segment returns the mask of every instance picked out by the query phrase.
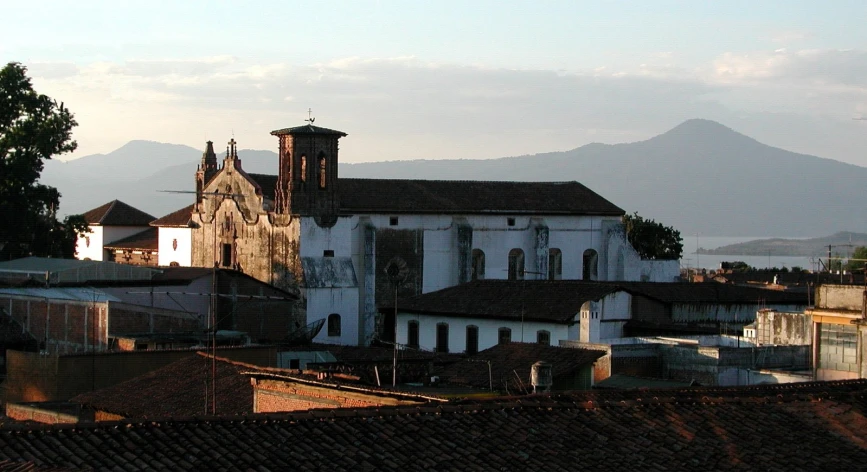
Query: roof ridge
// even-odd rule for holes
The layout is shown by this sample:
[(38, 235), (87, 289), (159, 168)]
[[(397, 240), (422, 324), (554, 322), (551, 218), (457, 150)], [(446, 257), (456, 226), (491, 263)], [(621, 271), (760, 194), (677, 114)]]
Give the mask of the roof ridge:
[(103, 214), (99, 221), (99, 224), (102, 224), (103, 220), (109, 215), (119, 201), (119, 200), (115, 199), (110, 202), (109, 208), (103, 213)]

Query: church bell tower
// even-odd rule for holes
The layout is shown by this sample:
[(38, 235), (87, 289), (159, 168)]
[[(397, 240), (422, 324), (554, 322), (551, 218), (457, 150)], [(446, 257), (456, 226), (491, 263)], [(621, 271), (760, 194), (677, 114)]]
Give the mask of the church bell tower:
[(339, 208), (338, 169), (338, 140), (347, 133), (312, 125), (315, 118), (311, 117), (306, 125), (272, 131), (271, 134), (279, 138), (279, 167), (275, 207), (276, 213), (304, 216), (313, 216), (320, 225), (331, 226), (336, 220)]
[(196, 201), (198, 207), (202, 200), (202, 194), (204, 187), (216, 173), (218, 170), (216, 154), (215, 154), (212, 141), (207, 141), (205, 150), (202, 156), (201, 162), (197, 169), (196, 176)]

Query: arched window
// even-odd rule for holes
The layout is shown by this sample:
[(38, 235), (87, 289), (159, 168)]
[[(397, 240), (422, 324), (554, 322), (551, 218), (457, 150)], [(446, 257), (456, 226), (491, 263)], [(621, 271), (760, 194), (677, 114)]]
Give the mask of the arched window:
[(498, 329), (498, 344), (506, 344), (511, 342), (511, 329), (509, 328), (503, 327)]
[(485, 277), (485, 255), (483, 251), (479, 249), (472, 249), (472, 267), (471, 280), (483, 280)]
[(415, 320), (409, 320), (407, 326), (407, 346), (414, 348), (419, 348), (419, 322)]
[(549, 249), (548, 272), (548, 280), (558, 280), (562, 279), (562, 253), (560, 249), (556, 248)]
[(524, 280), (524, 253), (522, 249), (515, 248), (510, 251), (508, 257), (508, 280)]
[(341, 336), (341, 315), (334, 313), (328, 316), (327, 321), (327, 334), (329, 337), (334, 336)]
[(598, 280), (598, 253), (592, 249), (586, 249), (583, 254), (583, 280)]
[(449, 325), (446, 323), (438, 323), (436, 331), (436, 352), (441, 352), (445, 353), (449, 352)]
[(546, 345), (546, 346), (550, 345), (550, 332), (546, 330), (540, 330), (538, 331), (537, 332), (537, 343), (542, 345)]
[(303, 155), (300, 156), (300, 161), (299, 178), (301, 182), (306, 182), (307, 164), (307, 160), (306, 155), (301, 154)]
[(326, 157), (324, 153), (320, 153), (318, 157), (319, 163), (319, 189), (325, 189), (327, 181), (326, 180), (326, 173), (327, 161)]
[(472, 325), (466, 326), (466, 344), (465, 353), (470, 355), (478, 353), (478, 343), (479, 327)]

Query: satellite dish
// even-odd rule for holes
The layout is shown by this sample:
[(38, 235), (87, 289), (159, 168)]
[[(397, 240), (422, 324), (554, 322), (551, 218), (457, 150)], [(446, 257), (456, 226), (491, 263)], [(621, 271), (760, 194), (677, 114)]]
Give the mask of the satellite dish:
[(301, 345), (311, 344), (313, 340), (323, 327), (325, 323), (326, 319), (319, 319), (305, 326), (290, 332), (286, 338), (286, 342), (290, 344)]

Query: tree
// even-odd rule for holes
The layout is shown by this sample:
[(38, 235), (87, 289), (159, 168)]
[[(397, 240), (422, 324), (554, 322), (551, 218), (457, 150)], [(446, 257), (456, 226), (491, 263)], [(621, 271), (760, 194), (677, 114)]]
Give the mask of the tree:
[(649, 219), (645, 219), (636, 212), (631, 215), (627, 214), (623, 218), (628, 240), (643, 259), (662, 260), (676, 260), (681, 258), (683, 250), (682, 238), (679, 232), (672, 227), (668, 227)]
[(4, 260), (28, 255), (51, 256), (72, 256), (74, 252), (74, 236), (72, 253), (68, 253), (70, 232), (81, 232), (81, 218), (68, 218), (62, 223), (57, 221), (56, 212), (59, 206), (60, 194), (55, 188), (38, 183), (45, 159), (75, 150), (77, 144), (72, 138), (71, 131), (77, 124), (71, 112), (51, 98), (34, 91), (25, 66), (13, 62), (0, 69), (0, 223), (0, 259)]
[(846, 267), (846, 270), (852, 272), (863, 272), (867, 263), (867, 247), (863, 246), (857, 246), (854, 250), (852, 255)]

